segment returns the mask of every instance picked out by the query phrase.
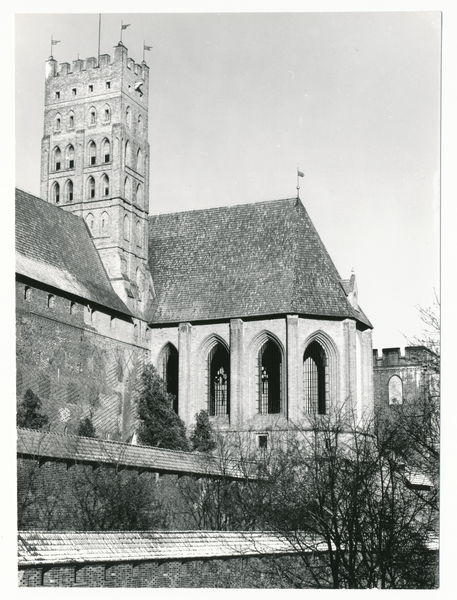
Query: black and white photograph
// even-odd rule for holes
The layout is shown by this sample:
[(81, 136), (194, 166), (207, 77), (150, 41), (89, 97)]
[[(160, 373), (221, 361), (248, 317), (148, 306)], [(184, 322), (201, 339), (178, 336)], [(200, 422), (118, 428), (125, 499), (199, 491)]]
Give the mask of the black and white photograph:
[(172, 588), (437, 590), (440, 586), (441, 260), (441, 180), (442, 38), (447, 15), (439, 10), (309, 11), (219, 12), (155, 11), (153, 2), (148, 12), (123, 12), (17, 13), (14, 17), (16, 456), (17, 586), (39, 588)]

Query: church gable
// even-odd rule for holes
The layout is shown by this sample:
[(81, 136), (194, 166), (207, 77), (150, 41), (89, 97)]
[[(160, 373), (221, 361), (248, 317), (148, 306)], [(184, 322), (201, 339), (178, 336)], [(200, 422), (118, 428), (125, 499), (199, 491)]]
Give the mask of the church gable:
[(159, 303), (153, 321), (157, 323), (167, 323), (292, 313), (299, 313), (322, 317), (355, 318), (371, 327), (363, 313), (356, 314), (348, 300), (339, 275), (305, 209), (298, 199), (281, 200), (155, 216), (150, 218), (149, 247), (149, 262)]

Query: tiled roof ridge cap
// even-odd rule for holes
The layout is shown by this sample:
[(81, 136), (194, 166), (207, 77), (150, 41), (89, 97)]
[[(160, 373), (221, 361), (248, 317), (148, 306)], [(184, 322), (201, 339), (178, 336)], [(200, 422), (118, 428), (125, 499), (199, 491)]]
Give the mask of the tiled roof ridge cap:
[(208, 458), (215, 458), (215, 457), (196, 451), (186, 451), (169, 449), (141, 444), (132, 444), (115, 440), (107, 440), (100, 438), (74, 435), (51, 431), (45, 431), (34, 429), (20, 427), (16, 427), (18, 431), (28, 431), (45, 435), (51, 435), (56, 437), (76, 439), (84, 439), (99, 442), (106, 444), (114, 445), (131, 448), (143, 448), (162, 451), (163, 452), (183, 455), (188, 456), (199, 456), (203, 457), (208, 456)]
[(251, 202), (243, 202), (228, 205), (226, 204), (215, 206), (205, 207), (186, 210), (163, 212), (148, 215), (150, 220), (158, 217), (167, 215), (188, 214), (223, 209), (232, 209), (247, 206), (256, 206), (275, 203), (285, 202), (294, 202), (293, 206), (298, 204), (296, 203), (302, 204), (300, 199), (293, 197), (286, 198), (281, 198)]

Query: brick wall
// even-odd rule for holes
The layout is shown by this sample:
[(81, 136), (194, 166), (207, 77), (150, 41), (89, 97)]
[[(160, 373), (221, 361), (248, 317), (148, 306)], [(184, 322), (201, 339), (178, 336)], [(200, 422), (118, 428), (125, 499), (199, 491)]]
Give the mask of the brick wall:
[(145, 322), (139, 321), (136, 328), (130, 319), (120, 314), (111, 314), (101, 307), (94, 306), (88, 307), (83, 300), (68, 296), (44, 285), (19, 278), (16, 285), (17, 387), (18, 403), (29, 388), (38, 395), (42, 403), (42, 412), (48, 415), (51, 430), (76, 434), (81, 419), (91, 415), (98, 437), (126, 440), (133, 433), (139, 377), (143, 366), (149, 360), (146, 326)]

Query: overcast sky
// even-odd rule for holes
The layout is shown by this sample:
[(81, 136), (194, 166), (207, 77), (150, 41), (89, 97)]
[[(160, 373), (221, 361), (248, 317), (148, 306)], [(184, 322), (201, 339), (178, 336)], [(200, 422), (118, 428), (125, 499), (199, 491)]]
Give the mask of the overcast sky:
[[(149, 127), (150, 159), (150, 214), (291, 197), (295, 195), (297, 163), (306, 176), (300, 180), (300, 196), (343, 279), (349, 277), (353, 267), (358, 281), (360, 304), (374, 325), (374, 348), (405, 346), (404, 334), (411, 339), (421, 330), (416, 307), (430, 305), (439, 289), (440, 107), (441, 14), (436, 12), (345, 13), (195, 14), (102, 14), (101, 53), (111, 53), (119, 41), (121, 20), (130, 26), (123, 33), (123, 42), (134, 60), (141, 63), (143, 40), (154, 49), (145, 55), (150, 71)], [(98, 15), (16, 15), (16, 185), (39, 196), (40, 145), (42, 136), (45, 62), (49, 58), (51, 35), (61, 42), (52, 49), (58, 63), (98, 55)]]

